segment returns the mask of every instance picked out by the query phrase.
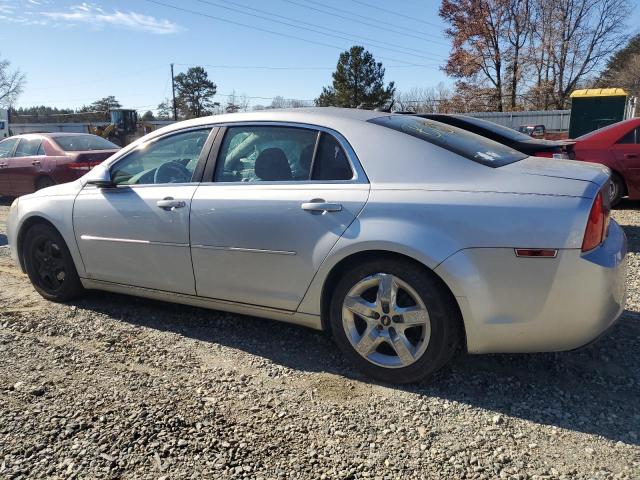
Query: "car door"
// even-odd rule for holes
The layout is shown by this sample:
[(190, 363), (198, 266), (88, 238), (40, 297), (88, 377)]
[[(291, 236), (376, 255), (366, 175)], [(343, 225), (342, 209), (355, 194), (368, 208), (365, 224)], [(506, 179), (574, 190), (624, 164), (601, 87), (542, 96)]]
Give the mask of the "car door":
[(0, 195), (4, 195), (13, 193), (11, 186), (9, 174), (9, 162), (12, 157), (19, 140), (19, 138), (10, 138), (0, 142)]
[(636, 127), (630, 131), (617, 141), (612, 147), (612, 152), (618, 164), (623, 169), (626, 178), (636, 185), (640, 185), (640, 127)]
[(87, 277), (91, 279), (186, 294), (196, 294), (189, 245), (189, 220), (191, 200), (201, 177), (202, 167), (215, 133), (213, 129), (200, 127), (167, 134), (144, 143), (109, 166), (113, 189), (86, 185), (75, 200), (73, 215), (74, 229)]
[(232, 125), (220, 133), (214, 172), (208, 163), (204, 181), (195, 193), (192, 203), (191, 230), (191, 245), (197, 294), (206, 297), (287, 310), (296, 310), (320, 265), (336, 242), (356, 217), (366, 202), (369, 190), (368, 182), (353, 152), (344, 139), (337, 133), (304, 126), (272, 124)]
[(8, 160), (8, 173), (13, 192), (21, 194), (31, 193), (35, 191), (36, 180), (42, 169), (45, 157), (41, 138), (37, 137), (23, 137), (18, 144), (14, 153), (14, 157)]

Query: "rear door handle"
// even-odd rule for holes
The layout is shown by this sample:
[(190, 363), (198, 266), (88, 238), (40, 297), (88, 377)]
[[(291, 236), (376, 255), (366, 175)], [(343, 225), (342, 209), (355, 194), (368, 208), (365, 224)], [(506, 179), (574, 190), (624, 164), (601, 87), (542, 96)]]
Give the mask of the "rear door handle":
[(313, 200), (310, 202), (304, 203), (300, 206), (304, 211), (332, 212), (342, 211), (342, 205), (337, 203), (330, 203), (323, 200)]
[(182, 208), (186, 206), (186, 202), (173, 199), (172, 197), (168, 197), (161, 200), (158, 200), (156, 204), (160, 208), (167, 211), (172, 211), (178, 208)]
[(640, 156), (638, 154), (634, 153), (630, 153), (628, 154), (624, 154), (624, 158), (627, 159), (636, 159)]
[(8, 166), (9, 165), (5, 162), (6, 163), (0, 163), (0, 168), (4, 168)]

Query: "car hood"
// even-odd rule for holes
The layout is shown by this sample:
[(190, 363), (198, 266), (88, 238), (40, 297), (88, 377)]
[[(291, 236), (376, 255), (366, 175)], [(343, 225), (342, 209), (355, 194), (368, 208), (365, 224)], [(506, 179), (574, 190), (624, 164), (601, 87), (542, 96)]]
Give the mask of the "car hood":
[(549, 159), (534, 157), (529, 157), (520, 161), (501, 167), (502, 170), (529, 175), (558, 178), (577, 180), (594, 183), (599, 186), (609, 179), (610, 173), (609, 169), (601, 164), (589, 163), (578, 161), (554, 159)]

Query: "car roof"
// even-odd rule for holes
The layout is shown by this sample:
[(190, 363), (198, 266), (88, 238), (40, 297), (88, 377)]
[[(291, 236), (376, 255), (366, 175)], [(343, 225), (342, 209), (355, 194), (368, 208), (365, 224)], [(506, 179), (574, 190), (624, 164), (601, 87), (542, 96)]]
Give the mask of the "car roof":
[(302, 108), (278, 109), (270, 109), (258, 111), (225, 114), (209, 116), (175, 123), (163, 128), (164, 131), (194, 126), (233, 122), (270, 121), (285, 121), (323, 125), (342, 120), (366, 121), (378, 117), (391, 115), (391, 113), (359, 109), (330, 107), (304, 107)]

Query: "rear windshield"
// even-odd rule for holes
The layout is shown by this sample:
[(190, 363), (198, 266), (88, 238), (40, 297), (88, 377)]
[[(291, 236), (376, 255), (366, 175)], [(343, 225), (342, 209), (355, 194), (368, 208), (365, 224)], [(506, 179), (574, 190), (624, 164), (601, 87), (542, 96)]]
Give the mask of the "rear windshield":
[(455, 153), (475, 162), (491, 167), (499, 167), (522, 160), (527, 156), (509, 147), (463, 129), (428, 119), (412, 116), (394, 115), (371, 119), (370, 122), (410, 135)]
[(121, 148), (109, 141), (101, 137), (87, 134), (88, 135), (81, 135), (59, 136), (53, 138), (56, 144), (64, 151), (77, 151), (118, 149)]

